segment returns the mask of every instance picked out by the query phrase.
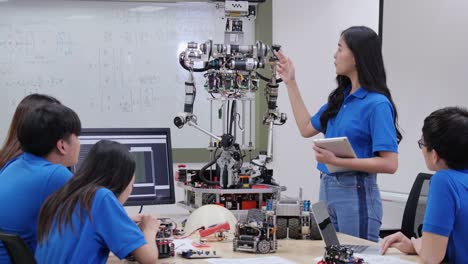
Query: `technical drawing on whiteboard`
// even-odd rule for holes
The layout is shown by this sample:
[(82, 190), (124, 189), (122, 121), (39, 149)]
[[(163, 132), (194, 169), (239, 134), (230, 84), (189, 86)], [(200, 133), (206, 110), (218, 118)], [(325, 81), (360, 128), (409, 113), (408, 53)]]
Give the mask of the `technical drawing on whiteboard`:
[[(173, 120), (173, 113), (179, 111), (178, 106), (184, 102), (184, 95), (175, 89), (186, 79), (186, 72), (174, 58), (185, 48), (183, 44), (190, 40), (202, 41), (211, 38), (216, 42), (223, 42), (225, 22), (220, 16), (221, 12), (213, 2), (183, 3), (151, 3), (152, 9), (141, 9), (141, 3), (126, 1), (64, 1), (45, 0), (29, 1), (26, 6), (22, 1), (10, 1), (0, 9), (0, 83), (3, 93), (0, 106), (2, 112), (13, 114), (15, 108), (23, 97), (32, 93), (42, 93), (52, 95), (77, 112), (86, 127), (171, 127)], [(203, 134), (192, 134), (187, 130), (173, 131), (174, 148), (205, 148), (208, 137)], [(252, 43), (255, 33), (255, 24), (253, 20), (243, 19), (243, 41)], [(201, 118), (199, 124), (208, 128), (209, 104), (199, 104), (195, 112)], [(0, 123), (0, 140), (7, 131), (8, 120)], [(199, 91), (200, 98), (211, 96), (205, 91)], [(204, 86), (200, 78), (196, 85)], [(214, 130), (221, 130), (220, 126), (215, 125)], [(250, 128), (246, 123), (247, 134)]]

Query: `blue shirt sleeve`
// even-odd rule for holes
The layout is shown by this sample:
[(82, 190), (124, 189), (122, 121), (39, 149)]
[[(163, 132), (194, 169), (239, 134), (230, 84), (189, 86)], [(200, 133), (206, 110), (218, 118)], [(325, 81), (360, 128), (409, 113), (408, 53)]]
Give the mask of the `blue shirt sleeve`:
[(372, 152), (374, 153), (382, 151), (389, 152), (398, 152), (398, 146), (396, 133), (396, 129), (394, 123), (394, 111), (389, 101), (383, 102), (376, 105), (371, 115), (370, 120), (370, 130), (372, 141)]
[(320, 118), (323, 113), (327, 108), (328, 107), (328, 103), (324, 105), (323, 105), (316, 114), (312, 116), (310, 120), (312, 125), (317, 131), (322, 132), (323, 132), (322, 127), (320, 122)]
[[(107, 190), (98, 205), (93, 210), (93, 221), (96, 228), (96, 232), (98, 235), (115, 255), (121, 259), (125, 258), (132, 252), (147, 243), (142, 232), (139, 228), (129, 217), (123, 207), (113, 193)], [(102, 195), (103, 189), (99, 189), (96, 193), (97, 196), (99, 191)]]
[(423, 231), (443, 236), (448, 237), (452, 231), (454, 224), (458, 201), (457, 200), (456, 191), (447, 174), (442, 172), (438, 172), (431, 177), (431, 178), (427, 203), (425, 215), (423, 223)]

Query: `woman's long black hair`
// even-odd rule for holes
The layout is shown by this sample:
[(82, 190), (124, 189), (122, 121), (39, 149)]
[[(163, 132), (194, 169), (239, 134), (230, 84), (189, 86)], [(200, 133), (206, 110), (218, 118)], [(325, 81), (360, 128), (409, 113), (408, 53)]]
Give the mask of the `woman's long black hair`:
[(59, 100), (51, 96), (43, 94), (31, 94), (22, 99), (22, 100), (17, 107), (13, 116), (7, 135), (5, 142), (3, 146), (0, 150), (0, 169), (10, 160), (19, 155), (23, 152), (19, 143), (17, 135), (22, 118), (29, 112), (35, 108), (42, 105), (47, 104), (61, 104)]
[[(396, 130), (398, 143), (402, 140), (402, 135), (398, 126), (398, 116), (396, 107), (386, 83), (386, 76), (382, 54), (381, 42), (377, 34), (370, 28), (362, 26), (355, 26), (347, 29), (342, 32), (342, 37), (346, 44), (353, 54), (355, 59), (359, 82), (362, 88), (372, 92), (376, 92), (385, 95), (391, 103), (394, 110), (394, 123)], [(336, 78), (338, 87), (329, 94), (328, 101), (328, 107), (322, 114), (320, 118), (323, 133), (326, 132), (328, 120), (334, 118), (338, 113), (344, 100), (345, 95), (344, 90), (351, 85), (351, 81), (347, 76), (339, 75)]]
[(100, 188), (106, 188), (113, 192), (117, 198), (126, 188), (130, 184), (135, 172), (135, 161), (128, 148), (121, 144), (116, 142), (105, 140), (101, 140), (93, 146), (80, 167), (72, 178), (61, 188), (49, 196), (43, 205), (40, 212), (38, 222), (38, 242), (40, 243), (47, 240), (52, 224), (55, 218), (59, 234), (66, 225), (70, 225), (72, 231), (74, 230), (72, 224), (72, 217), (76, 206), (80, 206), (79, 209), (80, 222), (82, 222), (84, 217), (83, 210), (86, 210), (91, 220), (91, 207), (95, 193)]

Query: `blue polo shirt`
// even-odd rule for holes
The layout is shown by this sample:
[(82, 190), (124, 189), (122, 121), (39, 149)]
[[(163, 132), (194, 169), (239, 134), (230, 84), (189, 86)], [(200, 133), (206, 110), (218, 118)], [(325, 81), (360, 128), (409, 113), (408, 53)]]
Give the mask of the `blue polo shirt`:
[(45, 263), (106, 263), (110, 250), (118, 257), (122, 259), (138, 248), (147, 243), (142, 232), (139, 228), (129, 217), (121, 204), (113, 193), (109, 189), (101, 188), (96, 191), (91, 207), (91, 211), (92, 221), (85, 210), (83, 210), (83, 221), (81, 224), (78, 216), (78, 209), (82, 206), (77, 206), (72, 216), (72, 221), (75, 233), (69, 225), (65, 226), (59, 235), (55, 221), (52, 227), (48, 239), (39, 244), (35, 256), (38, 264)]
[[(370, 92), (361, 87), (357, 89), (354, 93), (350, 94), (351, 86), (344, 91), (345, 98), (337, 115), (333, 118), (328, 120), (325, 138), (338, 137), (347, 137), (355, 152), (358, 158), (369, 158), (377, 156), (377, 152), (398, 152), (397, 136), (394, 121), (394, 110), (390, 102), (386, 96), (382, 94), (374, 92)], [(324, 104), (316, 114), (311, 117), (312, 126), (318, 131), (323, 132), (320, 122), (320, 117), (327, 108), (329, 104)], [(324, 163), (318, 163), (317, 169), (325, 173), (329, 173)]]
[(446, 255), (450, 263), (465, 263), (468, 259), (468, 226), (466, 222), (468, 218), (468, 170), (454, 170), (449, 169), (437, 171), (431, 178), (428, 197), (422, 231), (448, 237), (448, 241)]
[[(3, 232), (19, 234), (33, 252), (36, 248), (37, 239), (36, 234), (37, 219), (41, 206), (48, 196), (66, 183), (70, 178), (72, 174), (68, 169), (61, 165), (51, 163), (45, 159), (29, 153), (23, 153), (14, 160), (3, 167), (0, 172), (0, 227)], [(9, 263), (9, 258), (2, 243), (0, 243), (0, 263)]]

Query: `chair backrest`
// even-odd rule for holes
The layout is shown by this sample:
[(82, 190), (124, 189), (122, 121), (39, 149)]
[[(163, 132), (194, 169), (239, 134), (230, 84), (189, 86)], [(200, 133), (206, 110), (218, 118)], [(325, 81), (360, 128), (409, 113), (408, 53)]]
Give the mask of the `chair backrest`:
[(33, 254), (30, 249), (19, 235), (0, 232), (0, 241), (2, 241), (5, 248), (10, 258), (11, 264), (35, 264), (36, 262)]
[(422, 234), (422, 226), (426, 207), (427, 197), (429, 189), (429, 184), (432, 174), (423, 173), (419, 173), (416, 178), (408, 197), (403, 216), (401, 231), (404, 235), (410, 238), (413, 237), (419, 238)]

